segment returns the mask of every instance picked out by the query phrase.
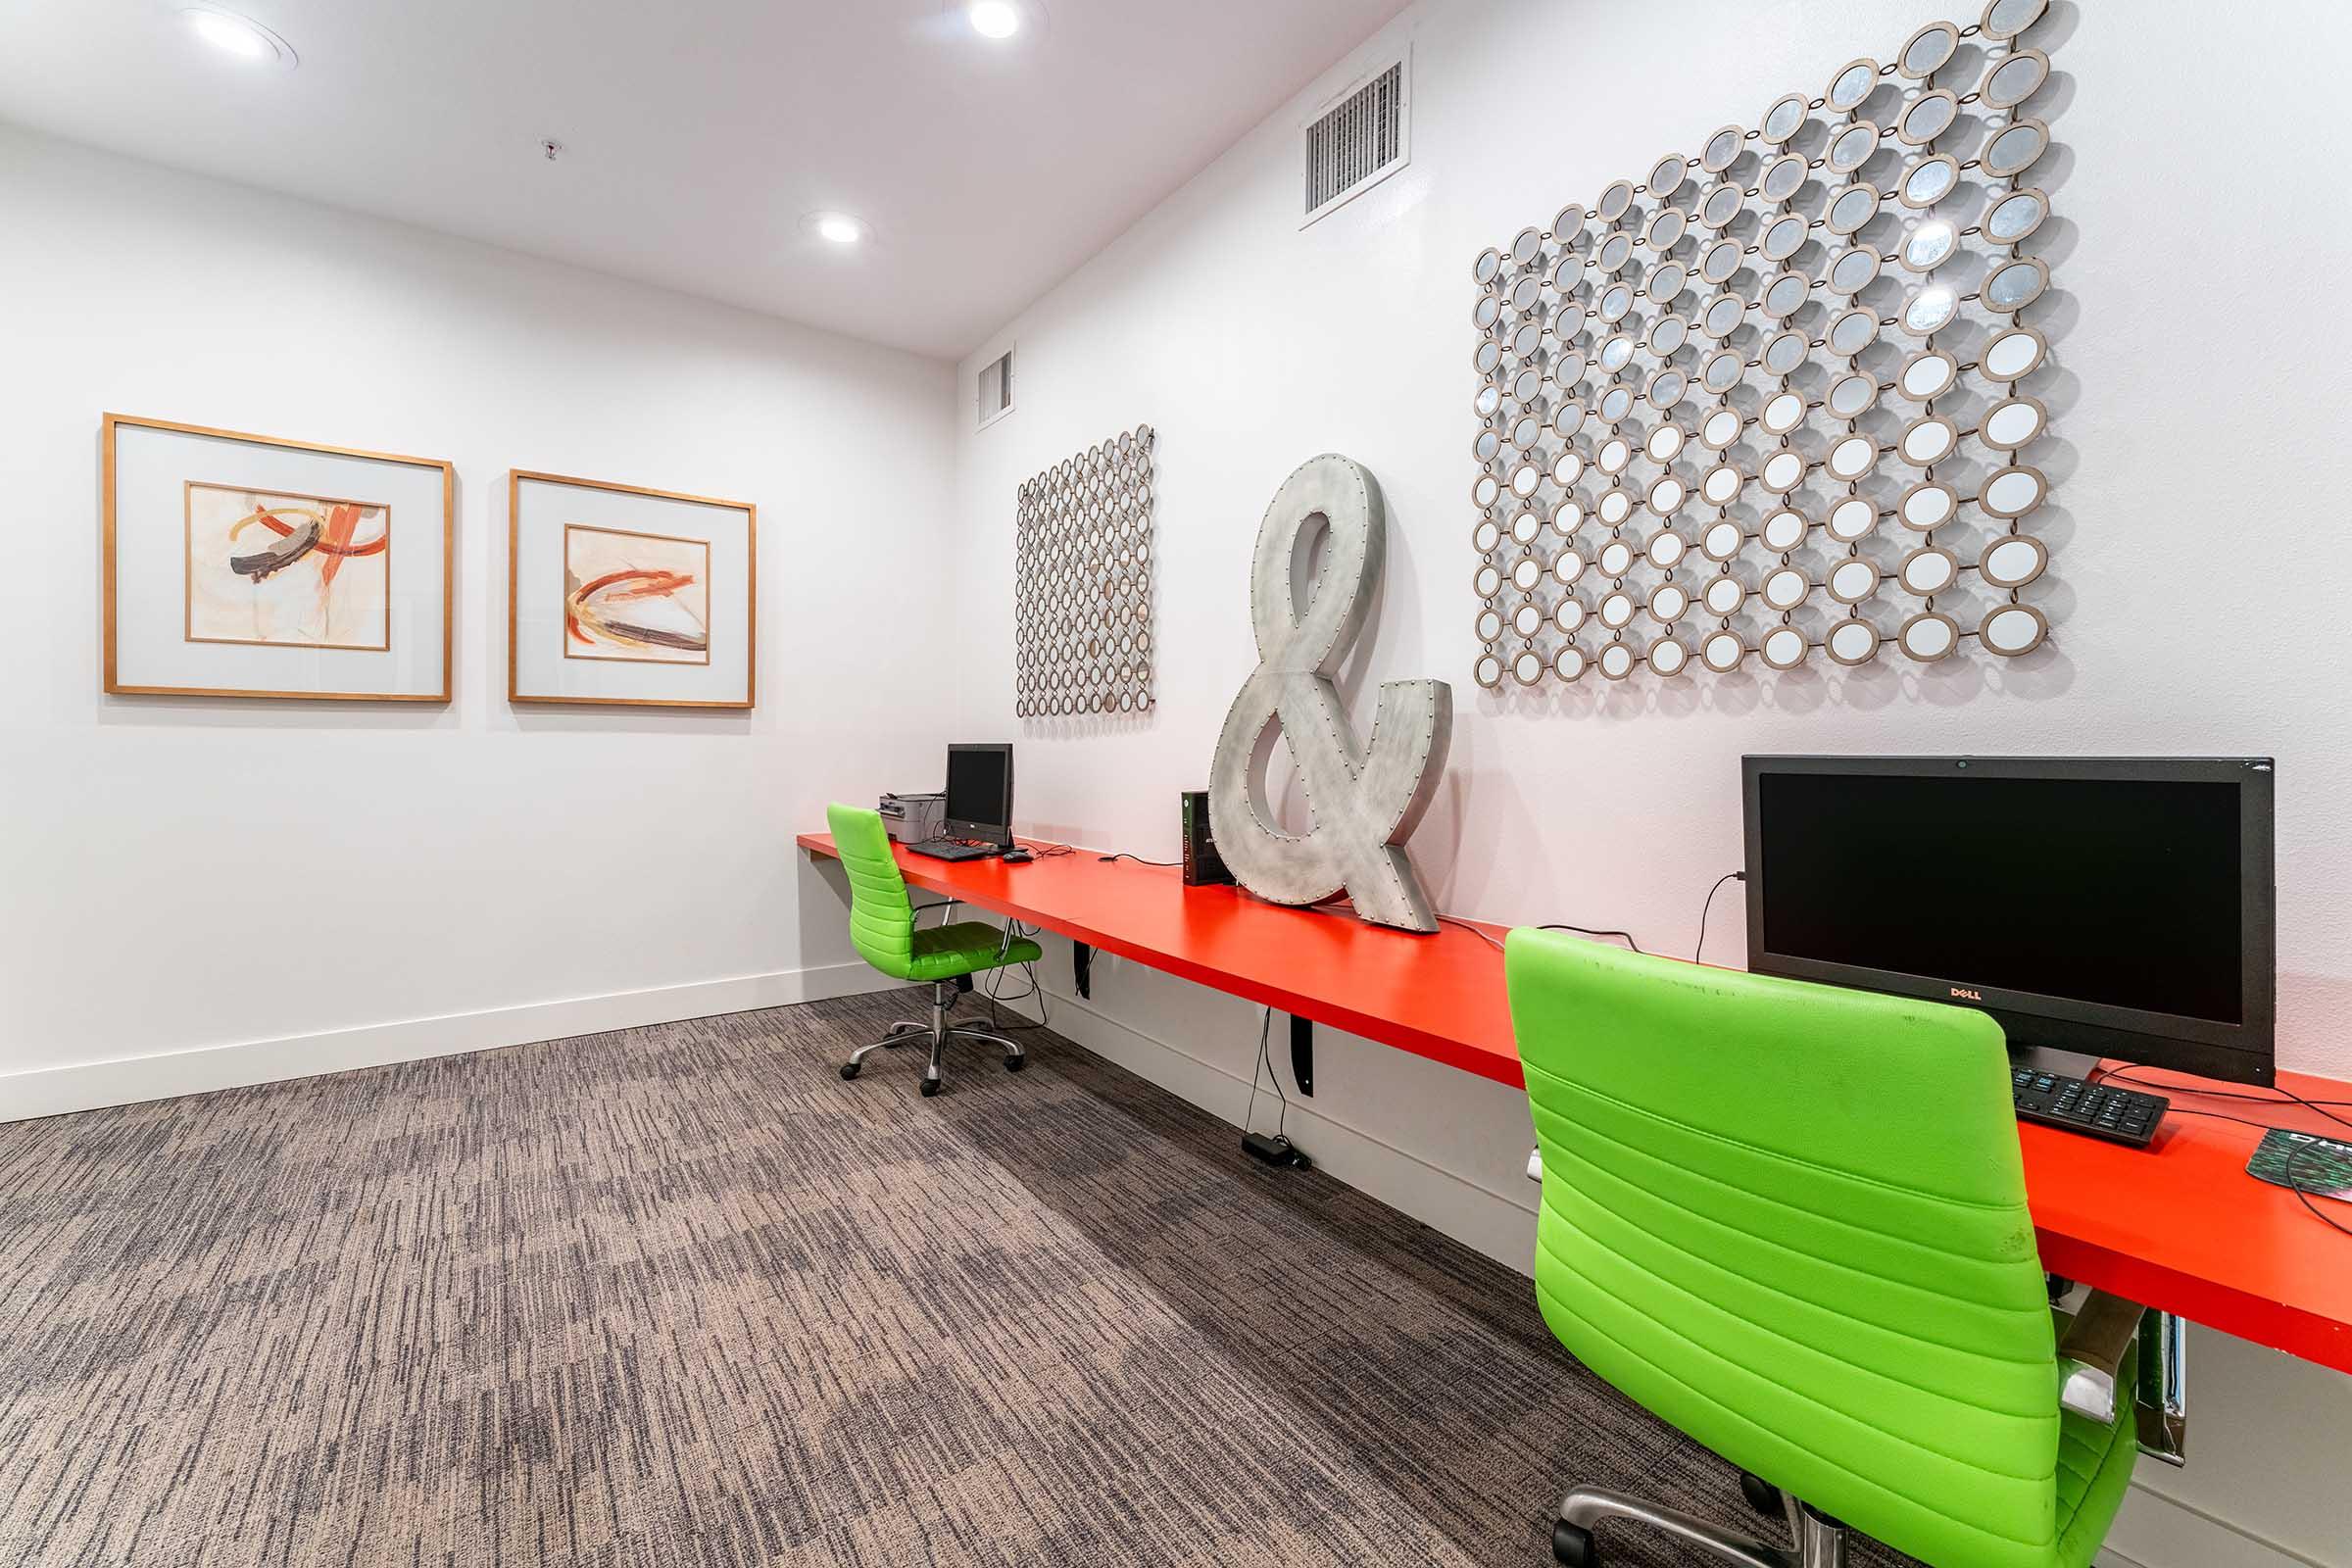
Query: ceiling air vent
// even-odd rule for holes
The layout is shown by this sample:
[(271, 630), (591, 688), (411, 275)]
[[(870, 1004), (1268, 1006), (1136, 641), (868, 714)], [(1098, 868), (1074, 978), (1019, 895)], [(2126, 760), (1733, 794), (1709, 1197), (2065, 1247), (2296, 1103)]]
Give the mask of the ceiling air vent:
[(1012, 411), (1012, 353), (1009, 349), (981, 368), (976, 379), (977, 427), (983, 428)]
[(1306, 226), (1406, 165), (1409, 155), (1406, 62), (1400, 58), (1353, 86), (1306, 126), (1303, 134), (1304, 213), (1300, 227)]

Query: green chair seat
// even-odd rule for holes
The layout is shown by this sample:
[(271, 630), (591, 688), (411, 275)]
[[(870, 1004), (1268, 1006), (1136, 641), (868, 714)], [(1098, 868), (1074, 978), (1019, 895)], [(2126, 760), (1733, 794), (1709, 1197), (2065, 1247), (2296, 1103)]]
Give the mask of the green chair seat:
[(1041, 959), (1042, 948), (1029, 938), (1016, 938), (1004, 946), (1003, 931), (983, 922), (969, 920), (914, 932), (904, 978), (915, 981), (933, 981)]

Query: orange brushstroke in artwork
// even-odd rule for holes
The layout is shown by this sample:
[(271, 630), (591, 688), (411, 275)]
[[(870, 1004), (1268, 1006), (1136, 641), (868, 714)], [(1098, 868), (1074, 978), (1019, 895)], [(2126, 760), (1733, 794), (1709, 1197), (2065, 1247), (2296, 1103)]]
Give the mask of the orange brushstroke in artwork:
[(358, 520), (359, 509), (354, 505), (342, 504), (331, 508), (318, 548), (326, 558), (321, 563), (320, 589), (322, 600), (339, 570), (342, 557), (349, 553), (348, 548)]
[[(331, 556), (358, 558), (381, 553), (388, 543), (388, 532), (363, 544), (354, 546), (348, 543), (348, 534), (351, 530), (347, 527), (342, 543), (333, 543), (324, 538), (313, 547), (315, 551)], [(252, 523), (259, 522), (280, 538), (290, 536), (294, 531), (293, 525), (282, 522), (268, 510), (255, 512), (230, 526), (229, 535), (233, 540), (236, 533)], [(307, 509), (288, 509), (307, 514)], [(356, 509), (344, 509), (354, 511), (353, 520), (356, 525)]]
[(621, 569), (604, 575), (583, 586), (573, 598), (582, 599), (614, 583), (635, 579), (637, 585), (607, 595), (609, 601), (667, 596), (696, 581), (692, 574), (651, 569)]
[(697, 581), (693, 574), (655, 569), (622, 568), (600, 576), (574, 591), (566, 601), (564, 612), (566, 635), (592, 647), (595, 641), (581, 626), (576, 611), (591, 595), (618, 583), (629, 582), (634, 585), (606, 595), (606, 602), (668, 596)]

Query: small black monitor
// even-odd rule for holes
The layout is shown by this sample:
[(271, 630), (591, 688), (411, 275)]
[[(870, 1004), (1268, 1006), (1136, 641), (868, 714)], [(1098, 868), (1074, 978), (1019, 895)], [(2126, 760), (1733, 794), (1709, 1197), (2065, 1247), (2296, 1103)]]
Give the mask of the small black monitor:
[(2250, 1084), (2273, 1082), (2275, 1020), (2274, 762), (2269, 759), (2055, 759), (1746, 757), (1743, 767), (1750, 970), (1980, 1006), (2000, 1021), (2013, 1046), (2099, 1055)]
[(1011, 745), (1007, 743), (953, 744), (949, 747), (944, 830), (947, 837), (1009, 847), (1013, 842), (1010, 830), (1013, 781)]

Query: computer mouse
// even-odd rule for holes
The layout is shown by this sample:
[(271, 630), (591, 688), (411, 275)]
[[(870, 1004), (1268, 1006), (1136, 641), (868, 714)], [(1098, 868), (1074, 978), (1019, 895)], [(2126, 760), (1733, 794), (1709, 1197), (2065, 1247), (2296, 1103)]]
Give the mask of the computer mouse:
[(1034, 860), (1035, 857), (1031, 851), (1023, 848), (1015, 848), (1004, 852), (999, 858), (1005, 863), (1022, 863)]

